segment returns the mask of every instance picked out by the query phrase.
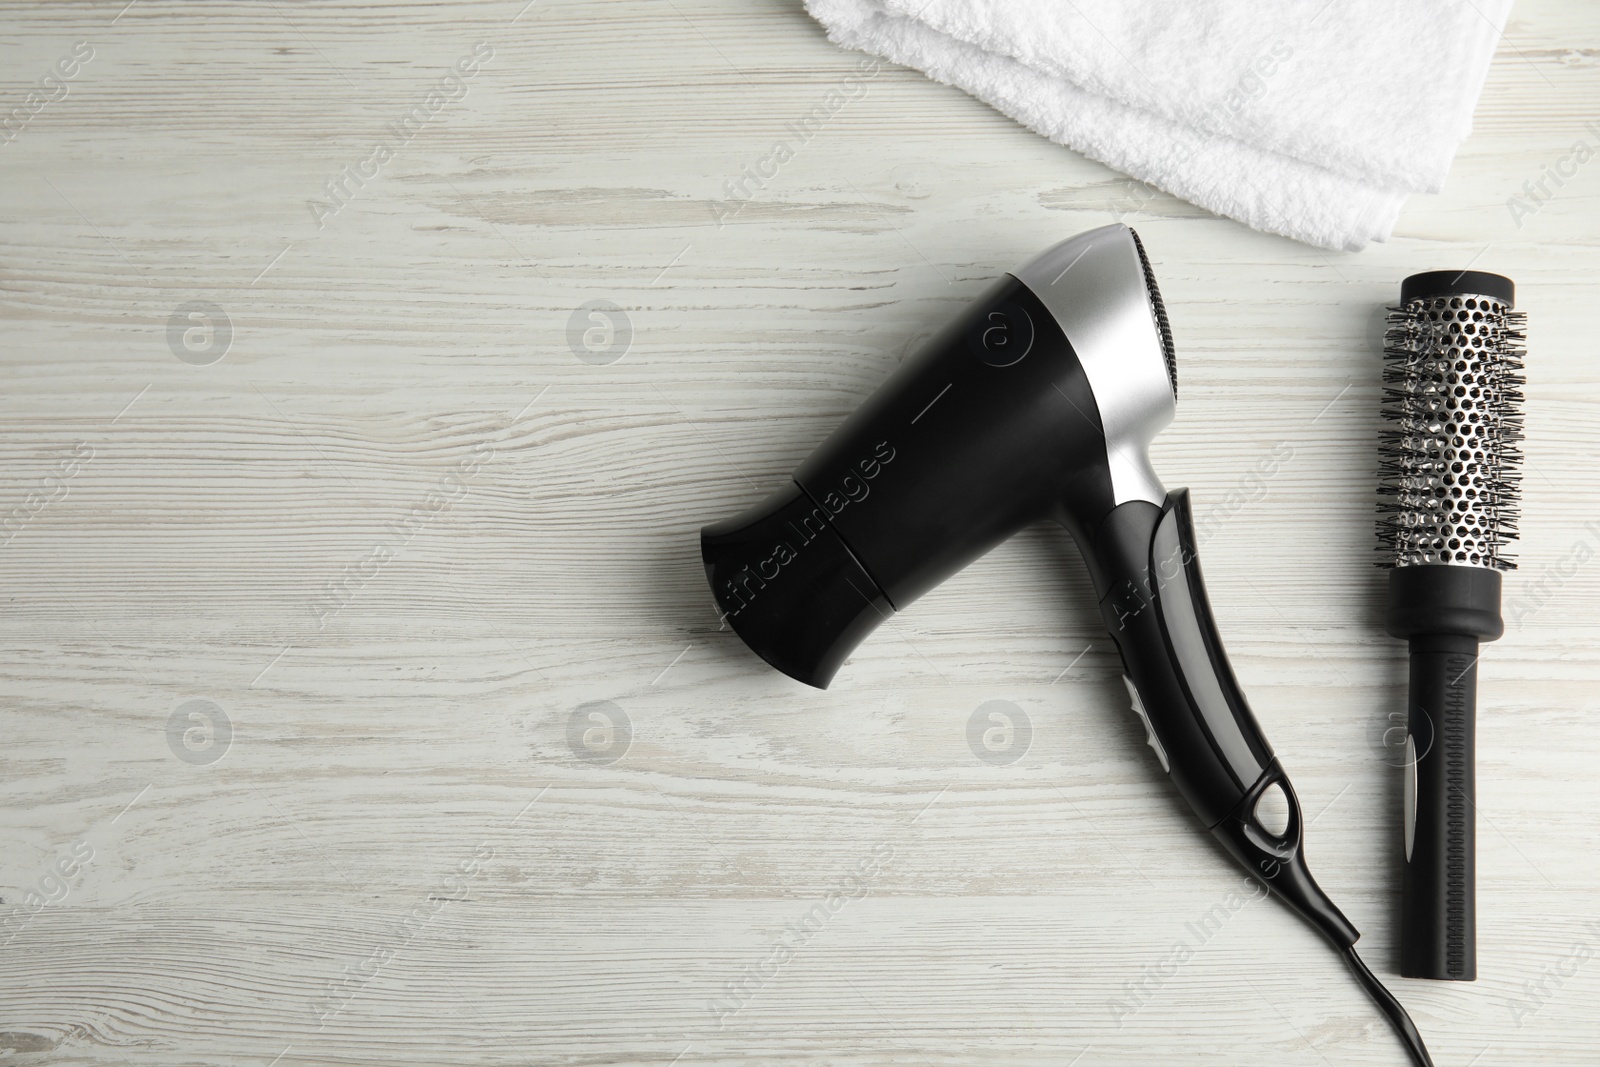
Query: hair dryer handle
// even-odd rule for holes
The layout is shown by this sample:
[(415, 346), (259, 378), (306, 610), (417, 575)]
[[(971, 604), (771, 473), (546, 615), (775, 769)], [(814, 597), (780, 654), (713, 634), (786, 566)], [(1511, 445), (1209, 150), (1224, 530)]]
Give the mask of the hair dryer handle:
[[(1133, 708), (1145, 725), (1148, 742), (1181, 795), (1232, 855), (1343, 949), (1360, 935), (1314, 883), (1301, 853), (1302, 820), (1296, 796), (1238, 686), (1215, 626), (1198, 562), (1187, 490), (1169, 493), (1162, 506), (1134, 500), (1116, 507), (1101, 524), (1090, 563), (1102, 595), (1099, 606), (1121, 655)], [(1282, 822), (1268, 813), (1273, 804), (1281, 805)]]

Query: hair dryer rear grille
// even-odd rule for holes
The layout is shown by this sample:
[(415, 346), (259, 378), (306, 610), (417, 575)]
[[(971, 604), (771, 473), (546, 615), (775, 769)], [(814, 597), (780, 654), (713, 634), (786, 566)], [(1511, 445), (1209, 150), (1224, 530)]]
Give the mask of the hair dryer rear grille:
[(1159, 331), (1169, 380), (1174, 400), (1177, 396), (1177, 372), (1175, 348), (1166, 310), (1148, 258), (1137, 233), (1130, 228), (1129, 232), (1133, 238), (1143, 271), (1146, 287)]
[(1523, 316), (1499, 299), (1485, 296), (1451, 295), (1413, 299), (1390, 311), (1386, 334), (1383, 415), (1394, 427), (1383, 432), (1381, 444), (1378, 535), (1381, 566), (1396, 567), (1441, 563), (1509, 569), (1514, 566), (1502, 549), (1515, 536), (1520, 463)]

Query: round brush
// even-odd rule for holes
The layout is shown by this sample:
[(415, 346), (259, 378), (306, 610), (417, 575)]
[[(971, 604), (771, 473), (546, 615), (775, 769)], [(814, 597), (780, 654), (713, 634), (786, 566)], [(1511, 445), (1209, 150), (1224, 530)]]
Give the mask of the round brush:
[(1479, 643), (1501, 637), (1501, 572), (1513, 567), (1504, 546), (1516, 536), (1524, 316), (1514, 311), (1514, 283), (1499, 275), (1470, 271), (1440, 271), (1413, 275), (1403, 282), (1399, 306), (1391, 309), (1386, 333), (1379, 501), (1380, 566), (1390, 568), (1385, 625), (1387, 632), (1410, 643), (1408, 733), (1405, 745), (1404, 843), (1405, 855), (1401, 925), (1401, 974), (1410, 977), (1468, 981), (1476, 979), (1474, 731)]

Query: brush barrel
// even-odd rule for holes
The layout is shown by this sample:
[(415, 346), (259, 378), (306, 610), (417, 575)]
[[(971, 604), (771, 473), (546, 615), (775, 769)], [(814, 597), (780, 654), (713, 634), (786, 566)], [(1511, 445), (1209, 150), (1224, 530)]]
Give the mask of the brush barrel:
[(1475, 724), (1479, 643), (1502, 635), (1500, 572), (1489, 568), (1448, 565), (1399, 567), (1390, 573), (1386, 627), (1391, 635), (1408, 640), (1410, 652), (1404, 831), (1405, 861), (1401, 913), (1401, 973), (1407, 977), (1463, 981), (1476, 980), (1475, 891)]

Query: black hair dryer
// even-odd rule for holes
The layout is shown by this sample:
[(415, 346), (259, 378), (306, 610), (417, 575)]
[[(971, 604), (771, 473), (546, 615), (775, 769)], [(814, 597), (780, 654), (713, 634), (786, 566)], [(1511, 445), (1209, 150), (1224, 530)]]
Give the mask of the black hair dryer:
[(1178, 791), (1232, 855), (1331, 941), (1400, 1031), (1418, 1064), (1428, 1062), (1415, 1026), (1353, 953), (1359, 933), (1313, 881), (1302, 855), (1302, 814), (1293, 790), (1239, 689), (1214, 626), (1199, 567), (1187, 491), (1165, 491), (1147, 458), (1150, 441), (1175, 416), (1176, 357), (1161, 298), (1138, 235), (1125, 225), (1110, 225), (1065, 240), (993, 286), (901, 367), (800, 466), (789, 484), (750, 510), (702, 530), (702, 555), (713, 593), (732, 628), (765, 661), (798, 681), (824, 688), (851, 651), (882, 621), (1029, 524), (1052, 518), (1069, 530), (1087, 564), (1105, 622), (1124, 663), (1126, 686), (1156, 756)]

